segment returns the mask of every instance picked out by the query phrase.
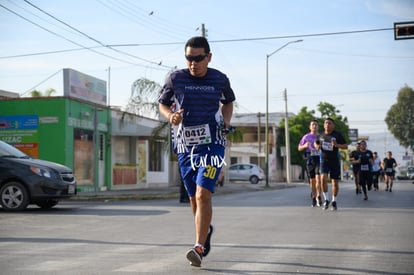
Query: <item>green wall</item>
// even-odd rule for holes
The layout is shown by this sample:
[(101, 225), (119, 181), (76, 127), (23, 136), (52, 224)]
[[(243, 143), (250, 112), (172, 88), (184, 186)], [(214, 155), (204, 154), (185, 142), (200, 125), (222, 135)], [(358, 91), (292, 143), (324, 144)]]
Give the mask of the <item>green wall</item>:
[[(8, 119), (12, 122), (14, 118), (25, 118), (31, 116), (38, 116), (38, 124), (37, 129), (10, 130), (13, 131), (21, 131), (14, 135), (22, 134), (28, 136), (30, 135), (24, 133), (34, 133), (29, 137), (25, 137), (32, 143), (38, 145), (38, 158), (55, 162), (60, 163), (74, 169), (74, 133), (75, 129), (83, 129), (93, 134), (94, 126), (94, 113), (95, 107), (98, 120), (97, 126), (99, 134), (104, 134), (105, 141), (109, 141), (109, 123), (110, 119), (109, 114), (110, 110), (104, 106), (98, 106), (82, 101), (65, 97), (41, 97), (39, 98), (24, 98), (5, 100), (0, 100), (0, 124)], [(109, 144), (105, 143), (105, 167), (110, 167), (111, 156)], [(105, 186), (110, 187), (111, 185), (109, 181), (111, 175), (110, 170), (105, 172)], [(3, 139), (5, 133), (11, 129), (5, 129), (0, 127), (0, 139)]]

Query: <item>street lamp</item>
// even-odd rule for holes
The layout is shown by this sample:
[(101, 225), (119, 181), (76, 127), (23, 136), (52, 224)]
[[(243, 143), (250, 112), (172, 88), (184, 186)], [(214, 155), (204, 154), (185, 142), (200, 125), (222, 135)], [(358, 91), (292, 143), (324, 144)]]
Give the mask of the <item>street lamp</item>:
[(269, 85), (268, 66), (269, 58), (277, 52), (289, 45), (289, 44), (301, 42), (303, 41), (301, 38), (300, 40), (290, 41), (285, 44), (271, 53), (266, 55), (266, 121), (265, 125), (266, 125), (265, 129), (265, 133), (266, 153), (265, 165), (266, 171), (266, 187), (269, 187), (269, 135), (268, 131), (269, 123), (269, 114), (268, 110), (269, 100)]
[(291, 182), (291, 163), (290, 144), (289, 125), (288, 109), (287, 100), (287, 91), (285, 88), (284, 92), (285, 108), (285, 135), (286, 161), (286, 176), (287, 184), (290, 184)]

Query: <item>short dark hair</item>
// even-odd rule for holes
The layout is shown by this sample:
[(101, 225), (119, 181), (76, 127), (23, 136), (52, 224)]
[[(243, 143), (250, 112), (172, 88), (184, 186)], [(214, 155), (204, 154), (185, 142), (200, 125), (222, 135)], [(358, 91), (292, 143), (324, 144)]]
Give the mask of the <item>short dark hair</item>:
[(209, 54), (210, 52), (210, 47), (208, 42), (206, 38), (202, 36), (196, 36), (191, 38), (186, 42), (185, 47), (185, 51), (187, 47), (196, 48), (204, 48), (206, 54)]
[(332, 118), (328, 117), (324, 119), (326, 120), (324, 121), (328, 120), (332, 122), (334, 125), (335, 123), (335, 122)]

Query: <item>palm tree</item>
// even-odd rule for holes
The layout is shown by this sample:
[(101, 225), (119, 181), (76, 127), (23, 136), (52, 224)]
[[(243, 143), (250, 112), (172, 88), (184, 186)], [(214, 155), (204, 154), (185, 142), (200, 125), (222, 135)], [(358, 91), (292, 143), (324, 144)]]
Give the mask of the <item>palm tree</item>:
[(56, 93), (56, 90), (52, 88), (50, 88), (46, 89), (43, 93), (41, 91), (35, 90), (31, 91), (30, 94), (31, 97), (48, 97), (52, 96), (52, 94)]
[(142, 116), (154, 118), (159, 118), (158, 104), (157, 100), (161, 90), (161, 85), (151, 80), (144, 78), (140, 78), (133, 82), (131, 90), (131, 95), (128, 103), (126, 107), (126, 111), (132, 113)]

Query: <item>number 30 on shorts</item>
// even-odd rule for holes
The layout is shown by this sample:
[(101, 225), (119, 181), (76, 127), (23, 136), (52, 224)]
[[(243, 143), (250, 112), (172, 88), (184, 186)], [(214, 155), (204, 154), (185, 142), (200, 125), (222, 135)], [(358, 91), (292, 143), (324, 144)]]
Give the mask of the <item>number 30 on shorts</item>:
[(214, 179), (216, 175), (217, 169), (216, 167), (209, 165), (205, 166), (206, 170), (203, 174), (203, 176), (211, 179)]

